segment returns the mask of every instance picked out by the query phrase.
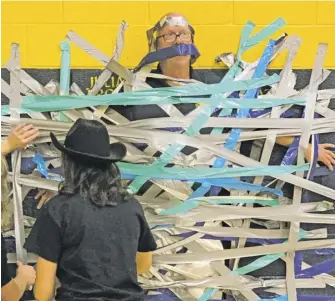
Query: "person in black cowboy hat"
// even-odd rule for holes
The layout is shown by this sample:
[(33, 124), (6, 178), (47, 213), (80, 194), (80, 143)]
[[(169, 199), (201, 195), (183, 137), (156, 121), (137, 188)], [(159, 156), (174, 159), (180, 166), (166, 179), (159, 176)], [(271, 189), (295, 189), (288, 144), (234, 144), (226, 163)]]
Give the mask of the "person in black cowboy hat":
[(60, 186), (59, 194), (44, 205), (32, 231), (36, 232), (36, 249), (34, 253), (38, 254), (37, 267), (37, 276), (34, 292), (37, 301), (50, 300), (54, 295), (56, 275), (61, 284), (56, 293), (55, 300), (143, 300), (144, 293), (137, 281), (137, 274), (148, 271), (151, 265), (152, 255), (151, 251), (155, 250), (157, 246), (146, 220), (140, 203), (128, 193), (121, 183), (120, 171), (115, 163), (123, 159), (126, 154), (126, 147), (120, 143), (109, 144), (109, 135), (105, 126), (98, 121), (78, 119), (67, 134), (64, 145), (59, 142), (54, 134), (50, 133), (53, 144), (62, 152), (62, 162), (64, 181)]

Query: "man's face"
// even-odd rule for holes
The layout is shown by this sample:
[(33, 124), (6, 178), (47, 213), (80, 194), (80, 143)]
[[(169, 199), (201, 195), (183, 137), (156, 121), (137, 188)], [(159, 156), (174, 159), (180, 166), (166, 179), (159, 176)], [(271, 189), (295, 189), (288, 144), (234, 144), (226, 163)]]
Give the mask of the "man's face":
[(158, 45), (157, 43), (157, 48), (160, 49), (170, 47), (175, 44), (191, 44), (192, 42), (192, 36), (191, 31), (187, 28), (183, 26), (165, 26), (158, 32), (157, 37)]

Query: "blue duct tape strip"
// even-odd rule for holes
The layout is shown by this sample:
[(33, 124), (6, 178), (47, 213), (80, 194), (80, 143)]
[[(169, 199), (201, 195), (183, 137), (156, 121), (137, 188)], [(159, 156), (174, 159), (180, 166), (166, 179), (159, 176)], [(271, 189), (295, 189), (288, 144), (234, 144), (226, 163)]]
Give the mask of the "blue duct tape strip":
[[(275, 43), (275, 40), (270, 40), (261, 57), (252, 78), (258, 78), (262, 77), (265, 72), (270, 61)], [(231, 150), (235, 148), (241, 133), (241, 129), (232, 129), (230, 134), (224, 147)], [(259, 89), (248, 89), (245, 96), (248, 98), (257, 98), (258, 92), (259, 94)], [(218, 157), (213, 164), (213, 168), (216, 168), (224, 166), (226, 159)], [(249, 109), (240, 109), (237, 115), (237, 118), (244, 118), (248, 117)], [(220, 189), (213, 187), (210, 192), (210, 195), (218, 195)]]
[(295, 266), (294, 270), (296, 275), (300, 273), (302, 268), (302, 264), (303, 258), (304, 257), (302, 252), (295, 252), (294, 261), (294, 266)]
[[(280, 28), (285, 25), (284, 19), (280, 18), (274, 22), (252, 37), (253, 38), (248, 39), (252, 31), (255, 25), (249, 21), (246, 25), (243, 30), (240, 44), (237, 56), (237, 60), (233, 66), (229, 71), (226, 76), (225, 75), (226, 80), (232, 80), (239, 70), (238, 66), (241, 60), (242, 53), (248, 49), (271, 35)], [(202, 296), (197, 301), (206, 301), (215, 293), (216, 289), (206, 289)], [(249, 90), (254, 88), (250, 87)], [(247, 43), (247, 39), (249, 43)]]
[(38, 153), (37, 152), (32, 160), (37, 166), (37, 168), (38, 172), (44, 176), (45, 178), (49, 179), (49, 176), (45, 161), (44, 160), (42, 156)]
[(151, 52), (146, 55), (141, 61), (138, 66), (134, 69), (134, 72), (136, 72), (142, 68), (144, 66), (155, 62), (159, 62), (166, 59), (171, 58), (178, 56), (183, 56), (190, 55), (194, 57), (196, 59), (200, 56), (200, 52), (194, 44), (177, 44), (170, 47), (161, 49), (154, 52)]
[[(300, 301), (335, 301), (335, 297), (333, 296), (313, 296), (301, 295), (297, 295), (297, 300)], [(257, 301), (288, 301), (288, 297), (285, 295), (286, 296), (281, 296), (274, 298), (264, 299), (260, 299)]]
[(335, 259), (333, 259), (324, 262), (320, 264), (315, 265), (311, 267), (301, 271), (295, 276), (298, 278), (311, 278), (315, 276), (319, 275), (323, 273), (328, 273), (334, 271), (335, 271)]
[(316, 135), (312, 135), (313, 143), (314, 141), (313, 154), (313, 160), (311, 168), (311, 171), (308, 179), (312, 181), (315, 175), (316, 167), (318, 161), (319, 153), (319, 136), (317, 133)]

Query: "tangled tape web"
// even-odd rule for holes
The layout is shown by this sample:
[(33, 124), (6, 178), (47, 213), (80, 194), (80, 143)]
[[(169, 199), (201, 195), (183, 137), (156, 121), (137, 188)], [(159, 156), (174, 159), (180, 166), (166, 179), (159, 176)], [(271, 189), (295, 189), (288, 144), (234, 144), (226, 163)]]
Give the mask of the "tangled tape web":
[[(34, 219), (23, 216), (22, 201), (32, 188), (57, 190), (60, 177), (57, 171), (60, 166), (59, 154), (50, 144), (49, 132), (54, 131), (59, 139), (64, 139), (68, 130), (77, 118), (97, 119), (105, 123), (109, 131), (111, 142), (120, 141), (126, 145), (128, 152), (125, 162), (119, 163), (123, 179), (142, 204), (158, 245), (150, 272), (139, 276), (139, 280), (152, 300), (197, 300), (222, 299), (222, 292), (226, 293), (228, 299), (257, 301), (263, 297), (255, 292), (263, 287), (263, 292), (280, 299), (301, 300), (310, 297), (297, 295), (298, 288), (323, 288), (335, 285), (335, 278), (329, 274), (335, 266), (334, 260), (311, 266), (302, 261), (305, 252), (324, 255), (334, 254), (335, 239), (329, 239), (326, 227), (307, 231), (300, 228), (300, 223), (321, 224), (334, 224), (335, 215), (312, 213), (332, 210), (335, 190), (312, 181), (319, 169), (316, 164), (319, 134), (335, 132), (335, 112), (327, 107), (335, 90), (317, 90), (331, 72), (322, 68), (327, 46), (319, 43), (309, 85), (300, 91), (294, 89), (296, 79), (291, 66), (302, 40), (296, 36), (285, 36), (273, 41), (269, 37), (286, 24), (280, 18), (252, 36), (255, 25), (249, 22), (243, 28), (239, 47), (236, 56), (227, 54), (217, 57), (231, 67), (219, 84), (188, 83), (176, 87), (152, 89), (145, 83), (147, 77), (168, 78), (151, 72), (152, 65), (145, 66), (135, 74), (118, 63), (122, 50), (127, 23), (121, 22), (113, 55), (109, 57), (71, 31), (67, 35), (67, 40), (61, 43), (62, 58), (59, 84), (52, 80), (44, 87), (19, 67), (19, 46), (13, 43), (11, 59), (5, 66), (10, 72), (10, 86), (3, 81), (3, 92), (10, 100), (10, 104), (2, 106), (2, 133), (7, 136), (11, 127), (19, 122), (28, 122), (39, 128), (41, 135), (32, 147), (12, 154), (12, 171), (10, 175), (14, 204), (14, 229), (11, 233), (15, 236), (17, 258), (24, 262), (34, 262), (34, 256), (23, 249), (27, 228), (32, 226)], [(70, 41), (106, 66), (91, 91), (86, 96), (75, 82), (70, 85)], [(139, 105), (158, 104), (170, 117), (130, 121), (113, 109), (113, 105)], [(281, 165), (275, 166), (268, 165), (277, 136), (296, 136)], [(280, 278), (267, 280), (246, 275), (281, 260), (286, 264), (286, 279)], [(266, 39), (268, 42), (260, 59), (252, 64), (241, 60), (243, 53)], [(244, 156), (238, 152), (241, 141), (254, 141), (263, 147), (257, 159)], [(269, 64), (277, 55), (288, 49), (286, 63), (280, 74), (268, 75), (267, 70)], [(124, 80), (110, 95), (95, 96), (114, 72)], [(302, 202), (303, 189), (322, 195), (329, 201), (317, 202)], [(21, 174), (21, 159), (33, 158), (37, 168), (30, 174)], [(181, 103), (198, 103), (197, 107), (185, 117), (174, 105)], [(285, 118), (294, 104), (304, 108), (303, 118)], [(312, 164), (305, 164), (304, 153), (311, 136), (314, 155)], [(281, 190), (285, 182), (294, 185), (293, 199), (285, 197)], [(188, 155), (181, 152), (186, 145), (196, 150)], [(253, 260), (241, 267), (239, 259), (249, 257)], [(263, 185), (264, 177), (271, 177), (273, 185)], [(231, 241), (230, 249), (223, 249), (221, 241)], [(211, 128), (210, 135), (199, 134), (202, 128)], [(229, 196), (219, 196), (221, 188), (229, 190)], [(260, 87), (271, 86), (268, 92), (260, 95)], [(223, 128), (231, 128), (227, 133), (222, 134)], [(244, 247), (251, 242), (256, 246)], [(212, 117), (214, 112), (219, 112), (217, 117)], [(125, 93), (118, 93), (123, 86)]]

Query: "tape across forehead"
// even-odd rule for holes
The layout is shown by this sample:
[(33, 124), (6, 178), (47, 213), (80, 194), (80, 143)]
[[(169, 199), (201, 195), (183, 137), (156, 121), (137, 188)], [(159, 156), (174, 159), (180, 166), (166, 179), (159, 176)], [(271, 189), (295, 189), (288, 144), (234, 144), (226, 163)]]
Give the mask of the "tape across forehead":
[(150, 29), (147, 32), (147, 37), (149, 49), (150, 52), (156, 50), (155, 44), (156, 40), (157, 32), (163, 28), (167, 26), (179, 26), (187, 28), (191, 31), (192, 35), (196, 34), (193, 28), (189, 23), (185, 17), (181, 16), (165, 16)]
[(158, 30), (161, 29), (166, 26), (179, 26), (186, 27), (192, 29), (192, 33), (194, 32), (193, 29), (188, 22), (183, 16), (165, 16), (157, 23), (155, 27), (157, 31)]

